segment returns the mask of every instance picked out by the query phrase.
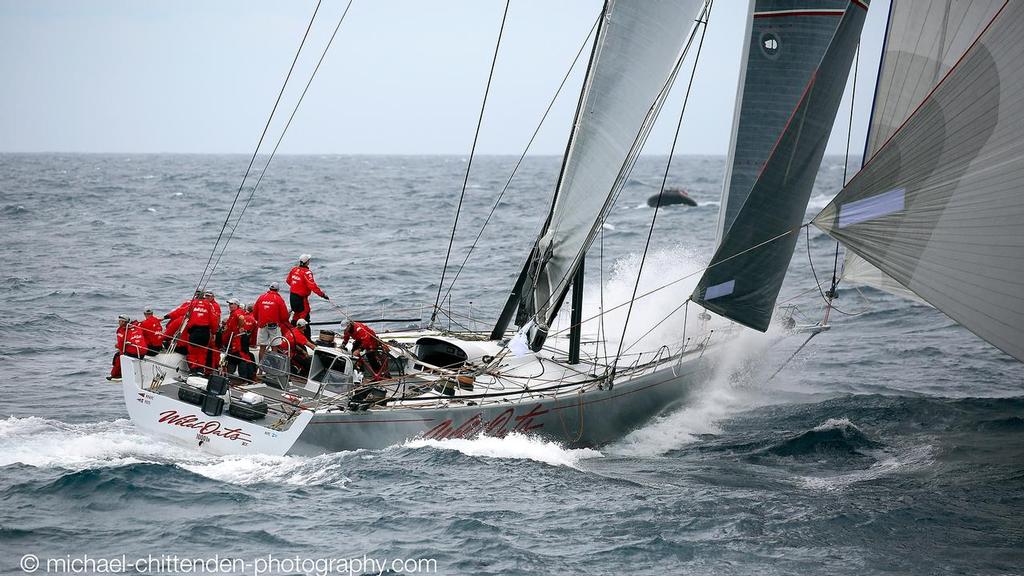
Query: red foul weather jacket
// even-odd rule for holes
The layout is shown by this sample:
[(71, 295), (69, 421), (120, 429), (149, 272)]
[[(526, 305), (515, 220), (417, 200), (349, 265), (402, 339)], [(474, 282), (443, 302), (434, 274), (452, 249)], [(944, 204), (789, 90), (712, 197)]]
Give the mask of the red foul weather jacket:
[(278, 324), (280, 327), (287, 323), (289, 312), (284, 300), (277, 291), (270, 290), (258, 298), (255, 303), (253, 313), (259, 327), (263, 327), (269, 324)]
[(311, 271), (308, 267), (298, 266), (294, 266), (286, 278), (286, 281), (292, 294), (304, 297), (308, 296), (311, 292), (316, 294), (321, 297), (325, 297), (324, 293), (316, 283)]
[(161, 347), (163, 338), (163, 327), (160, 319), (156, 315), (145, 318), (139, 325), (143, 330), (145, 335), (146, 341), (148, 347), (157, 349)]

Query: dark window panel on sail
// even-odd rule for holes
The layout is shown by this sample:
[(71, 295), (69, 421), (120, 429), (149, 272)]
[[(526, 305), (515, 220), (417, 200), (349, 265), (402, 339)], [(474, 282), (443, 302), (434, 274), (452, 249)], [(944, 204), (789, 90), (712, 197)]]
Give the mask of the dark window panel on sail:
[(737, 91), (737, 103), (716, 238), (719, 242), (738, 214), (757, 177), (802, 95), (811, 75), (818, 66), (835, 33), (838, 22), (848, 4), (848, 0), (756, 0), (748, 22), (747, 46)]
[(941, 82), (839, 195), (815, 219), (814, 223), (872, 264), (975, 333), (1016, 358), (1024, 361), (1024, 41), (1024, 2), (1009, 2)]
[(803, 95), (732, 225), (727, 232), (693, 294), (692, 299), (706, 308), (757, 330), (766, 331), (798, 237), (796, 232), (802, 221), (847, 80), (866, 13), (866, 4), (856, 1), (849, 3), (842, 16), (835, 16), (836, 32), (817, 69), (804, 89)]
[(580, 106), (548, 222), (538, 239), (527, 281), (530, 286), (523, 298), (531, 299), (537, 322), (546, 328), (557, 313), (578, 267), (617, 191), (621, 188), (623, 178), (667, 96), (667, 89), (701, 4), (698, 0), (646, 0), (641, 2), (607, 0)]
[[(875, 154), (962, 56), (1003, 3), (1003, 0), (892, 0), (883, 53), (878, 75), (864, 156), (864, 162)], [(919, 302), (924, 302), (899, 283), (852, 252), (847, 250), (842, 275), (844, 282), (871, 286)]]

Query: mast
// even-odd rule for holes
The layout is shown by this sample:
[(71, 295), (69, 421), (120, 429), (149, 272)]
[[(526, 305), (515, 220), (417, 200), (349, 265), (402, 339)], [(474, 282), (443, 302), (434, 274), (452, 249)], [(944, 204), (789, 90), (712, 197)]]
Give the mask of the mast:
[(572, 286), (571, 319), (569, 350), (569, 355), (568, 364), (579, 364), (581, 338), (584, 277), (585, 259), (581, 259), (579, 266), (573, 280)]

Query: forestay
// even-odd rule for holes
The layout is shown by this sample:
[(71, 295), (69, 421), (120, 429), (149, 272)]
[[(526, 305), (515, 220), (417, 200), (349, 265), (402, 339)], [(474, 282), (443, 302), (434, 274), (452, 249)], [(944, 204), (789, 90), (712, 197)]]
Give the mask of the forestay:
[[(864, 157), (865, 161), (874, 155), (961, 57), (1002, 4), (1004, 0), (892, 0), (883, 54), (879, 71)], [(920, 301), (913, 293), (851, 251), (847, 250), (841, 278), (846, 282), (871, 286), (907, 298)]]
[(737, 216), (762, 168), (800, 99), (812, 74), (819, 64), (836, 31), (839, 20), (848, 4), (848, 0), (758, 0), (752, 1), (747, 23), (746, 45), (739, 78), (734, 119), (716, 239), (718, 244)]
[(533, 251), (524, 298), (528, 299), (538, 324), (543, 328), (549, 325), (565, 297), (579, 264), (609, 208), (663, 103), (700, 5), (697, 0), (646, 0), (642, 2), (608, 0), (595, 44), (576, 119), (557, 187), (551, 213)]
[(967, 328), (1018, 359), (1024, 358), (1024, 133), (1024, 3), (1012, 2), (1003, 5), (978, 39), (935, 88), (838, 196), (815, 218), (814, 223), (874, 265)]
[(798, 237), (795, 232), (799, 229), (836, 115), (866, 14), (866, 4), (853, 0), (842, 13), (825, 15), (834, 21), (835, 33), (817, 68), (803, 89), (801, 97), (733, 223), (728, 229), (691, 297), (698, 304), (754, 329), (766, 331)]

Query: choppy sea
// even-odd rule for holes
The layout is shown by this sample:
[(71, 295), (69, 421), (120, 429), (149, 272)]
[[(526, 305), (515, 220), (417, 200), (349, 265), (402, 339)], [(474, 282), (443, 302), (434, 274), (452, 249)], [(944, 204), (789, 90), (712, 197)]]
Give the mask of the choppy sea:
[[(206, 262), (248, 159), (242, 156), (136, 155), (0, 155), (0, 377), (0, 572), (24, 573), (26, 554), (39, 558), (38, 574), (89, 557), (78, 573), (103, 573), (124, 558), (127, 573), (329, 573), (357, 573), (532, 574), (1024, 574), (1024, 367), (935, 311), (873, 290), (843, 286), (832, 326), (786, 363), (804, 339), (777, 331), (735, 346), (728, 363), (682, 408), (610, 445), (579, 450), (523, 436), (423, 442), (315, 457), (211, 457), (144, 435), (128, 421), (119, 387), (106, 382), (118, 313), (139, 316), (146, 305), (165, 312), (189, 296)], [(299, 253), (310, 252), (318, 281), (339, 305), (359, 317), (430, 315), (467, 161), (461, 157), (285, 156), (276, 158), (209, 284), (221, 298), (254, 299), (270, 280), (282, 280)], [(557, 157), (527, 158), (462, 271), (450, 297), (460, 322), (483, 329), (496, 314), (543, 220), (558, 168)], [(710, 257), (724, 161), (718, 157), (683, 157), (674, 162), (668, 184), (684, 187), (701, 205), (660, 210), (640, 291), (694, 272)], [(587, 303), (621, 301), (632, 288), (653, 211), (645, 201), (659, 186), (665, 157), (641, 158), (589, 258)], [(799, 242), (780, 301), (795, 305), (798, 319), (814, 322), (822, 312), (814, 280), (831, 278), (835, 243), (812, 228)], [(516, 159), (482, 156), (473, 165), (446, 284), (459, 267)], [(637, 304), (629, 327), (651, 325), (682, 302), (695, 279)], [(843, 182), (843, 160), (825, 159), (807, 218), (823, 206)], [(314, 320), (333, 320), (339, 314), (314, 300)], [(148, 557), (166, 564), (130, 565)]]

